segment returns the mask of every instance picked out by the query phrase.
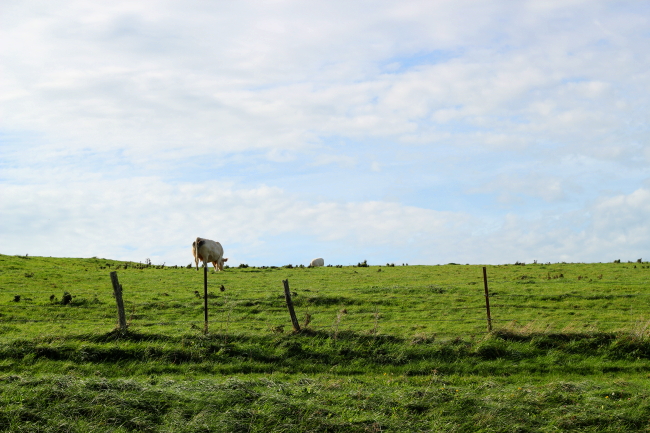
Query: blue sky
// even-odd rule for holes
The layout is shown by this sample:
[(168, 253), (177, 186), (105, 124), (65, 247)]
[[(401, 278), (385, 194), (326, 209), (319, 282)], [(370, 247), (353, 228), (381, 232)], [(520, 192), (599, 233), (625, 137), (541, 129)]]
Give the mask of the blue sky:
[(635, 1), (317, 1), (227, 2), (130, 0), (99, 4), (65, 1), (0, 2), (0, 88), (0, 253), (72, 257), (96, 257), (184, 265), (191, 262), (191, 241), (198, 236), (221, 241), (230, 264), (275, 265), (308, 263), (313, 257), (324, 257), (326, 264), (387, 263), (411, 264), (549, 262), (593, 262), (650, 258), (650, 145), (648, 137), (650, 86), (650, 3)]

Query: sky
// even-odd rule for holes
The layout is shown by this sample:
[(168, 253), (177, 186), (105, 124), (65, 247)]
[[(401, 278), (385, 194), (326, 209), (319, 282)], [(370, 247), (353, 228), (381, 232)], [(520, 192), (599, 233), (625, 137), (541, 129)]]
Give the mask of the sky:
[(326, 264), (478, 264), (637, 261), (650, 259), (650, 2), (585, 0), (408, 0), (124, 1), (112, 2), (0, 0), (0, 254), (63, 257), (95, 257), (172, 265), (192, 264), (191, 243), (197, 236), (220, 241), (231, 266), (307, 265), (313, 257), (323, 257)]

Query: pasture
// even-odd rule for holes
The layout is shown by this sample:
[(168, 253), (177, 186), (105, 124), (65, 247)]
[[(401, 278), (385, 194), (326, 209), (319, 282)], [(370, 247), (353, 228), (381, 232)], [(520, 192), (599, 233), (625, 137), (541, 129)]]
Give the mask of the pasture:
[[(0, 431), (149, 431), (154, 432), (253, 431), (646, 431), (650, 425), (650, 404), (646, 402), (650, 372), (648, 322), (650, 315), (650, 264), (638, 262), (591, 264), (520, 264), (487, 267), (493, 331), (487, 332), (482, 265), (301, 267), (233, 268), (209, 275), (209, 334), (203, 332), (203, 272), (183, 267), (153, 266), (102, 259), (77, 259), (0, 256)], [(128, 332), (116, 332), (117, 313), (109, 273), (117, 271), (127, 312)], [(284, 279), (288, 279), (302, 333), (293, 333), (283, 294)]]

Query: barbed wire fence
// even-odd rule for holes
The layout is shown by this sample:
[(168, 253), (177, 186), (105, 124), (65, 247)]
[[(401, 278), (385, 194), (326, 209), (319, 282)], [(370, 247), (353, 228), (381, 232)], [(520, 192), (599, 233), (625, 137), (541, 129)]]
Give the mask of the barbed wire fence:
[[(334, 333), (348, 331), (378, 334), (384, 329), (394, 330), (414, 324), (412, 317), (417, 316), (417, 329), (401, 330), (401, 334), (429, 333), (442, 336), (485, 333), (492, 329), (520, 323), (523, 317), (518, 312), (525, 310), (540, 310), (547, 314), (540, 322), (540, 326), (560, 319), (570, 326), (571, 320), (566, 317), (567, 312), (589, 312), (575, 320), (597, 322), (598, 326), (632, 329), (646, 322), (643, 317), (644, 309), (640, 308), (640, 299), (650, 298), (650, 293), (643, 293), (638, 290), (647, 287), (642, 283), (625, 283), (628, 293), (606, 294), (602, 293), (586, 294), (563, 293), (558, 295), (509, 293), (502, 288), (499, 282), (489, 283), (498, 289), (490, 295), (486, 289), (485, 300), (489, 302), (490, 313), (486, 312), (486, 306), (481, 305), (481, 295), (477, 289), (476, 298), (466, 295), (464, 300), (475, 300), (477, 305), (465, 306), (437, 305), (423, 305), (418, 308), (401, 306), (399, 300), (388, 302), (384, 299), (358, 305), (354, 303), (355, 294), (367, 294), (373, 291), (367, 288), (353, 288), (348, 291), (349, 297), (339, 299), (335, 297), (327, 306), (312, 304), (307, 300), (293, 303), (297, 310), (296, 319), (302, 322), (302, 329)], [(213, 332), (225, 332), (236, 322), (245, 322), (263, 313), (264, 332), (285, 332), (283, 326), (291, 326), (298, 331), (289, 314), (286, 299), (278, 285), (277, 291), (271, 294), (266, 290), (249, 290), (246, 296), (223, 296), (219, 298), (205, 290), (200, 300), (207, 306), (207, 300), (212, 296), (209, 318), (206, 309), (204, 321), (193, 317), (186, 320), (152, 320), (150, 316), (135, 312), (153, 309), (158, 302), (134, 303), (126, 300), (123, 313), (130, 327), (143, 329), (154, 326), (200, 329), (203, 324), (207, 333), (207, 323), (217, 327)], [(98, 329), (116, 325), (116, 315), (105, 314), (89, 319), (46, 314), (59, 310), (59, 305), (52, 305), (16, 303), (2, 306), (4, 312), (0, 311), (0, 324), (49, 324), (84, 325), (89, 329)], [(594, 301), (615, 299), (630, 299), (630, 305), (616, 310), (629, 313), (629, 319), (611, 318), (599, 318), (598, 311), (590, 311), (571, 305), (556, 305), (563, 301)], [(20, 317), (19, 312), (38, 308), (41, 312), (35, 317)], [(450, 324), (460, 324), (466, 331), (458, 332), (448, 326), (436, 327)], [(530, 305), (525, 302), (545, 301), (544, 305)], [(400, 318), (406, 308), (410, 318)], [(194, 312), (198, 312), (198, 305), (188, 308)], [(391, 288), (391, 293), (399, 292), (399, 288)], [(352, 301), (352, 305), (347, 305), (345, 301)]]

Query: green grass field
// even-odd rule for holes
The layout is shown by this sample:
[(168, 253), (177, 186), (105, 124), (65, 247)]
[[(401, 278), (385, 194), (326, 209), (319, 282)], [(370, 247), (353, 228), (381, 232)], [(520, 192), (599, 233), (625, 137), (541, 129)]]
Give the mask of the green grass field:
[[(482, 266), (469, 265), (294, 268), (232, 268), (209, 275), (209, 333), (204, 335), (203, 272), (183, 267), (146, 266), (103, 259), (74, 259), (0, 256), (0, 431), (96, 432), (133, 431), (167, 432), (438, 431), (532, 432), (537, 431), (649, 431), (650, 405), (647, 401), (650, 372), (650, 265), (646, 263), (487, 265), (493, 332), (487, 332)], [(122, 285), (129, 331), (116, 331), (117, 311), (109, 274), (115, 270)], [(293, 333), (284, 297), (282, 281), (288, 279), (302, 333)]]

